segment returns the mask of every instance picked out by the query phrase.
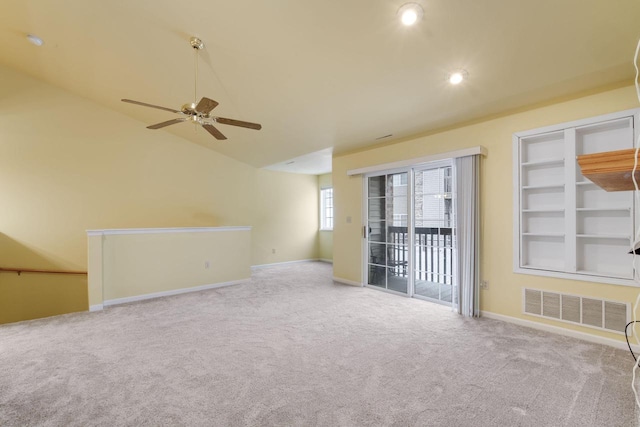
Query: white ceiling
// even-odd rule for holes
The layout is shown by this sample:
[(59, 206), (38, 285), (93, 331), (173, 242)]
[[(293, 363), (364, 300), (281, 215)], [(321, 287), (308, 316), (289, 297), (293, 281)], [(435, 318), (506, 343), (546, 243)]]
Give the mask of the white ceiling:
[[(188, 38), (198, 35), (205, 43), (199, 66), (198, 97), (207, 96), (221, 103), (214, 111), (217, 115), (263, 124), (260, 131), (218, 125), (229, 140), (220, 141), (186, 123), (148, 132), (170, 132), (256, 167), (312, 173), (325, 172), (314, 160), (380, 143), (376, 138), (391, 134), (385, 142), (546, 101), (633, 80), (632, 57), (639, 32), (640, 2), (633, 0), (420, 0), (426, 15), (415, 27), (403, 27), (395, 16), (403, 0), (193, 0), (186, 2), (171, 0), (137, 1), (125, 0), (3, 1), (0, 17), (0, 63), (22, 71), (141, 121), (141, 127), (170, 119), (173, 113), (122, 103), (122, 97), (177, 109), (194, 99), (194, 52)], [(448, 71), (464, 67), (470, 76), (461, 86), (451, 86), (445, 81)], [(41, 48), (28, 44), (25, 34), (34, 33), (46, 41)]]

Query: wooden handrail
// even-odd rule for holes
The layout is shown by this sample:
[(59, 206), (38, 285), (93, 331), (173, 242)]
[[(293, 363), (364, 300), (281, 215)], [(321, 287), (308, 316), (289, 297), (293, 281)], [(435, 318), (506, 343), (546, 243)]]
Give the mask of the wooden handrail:
[(87, 275), (87, 272), (83, 271), (70, 271), (48, 270), (35, 269), (23, 268), (6, 268), (0, 267), (0, 272), (14, 272), (20, 275), (24, 272), (25, 273), (33, 273), (56, 274), (61, 274), (82, 275)]

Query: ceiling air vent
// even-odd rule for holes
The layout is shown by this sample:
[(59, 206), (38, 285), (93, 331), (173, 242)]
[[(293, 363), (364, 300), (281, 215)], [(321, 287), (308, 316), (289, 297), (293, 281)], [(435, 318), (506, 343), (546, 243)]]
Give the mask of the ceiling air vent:
[(526, 288), (523, 291), (523, 308), (524, 314), (557, 320), (569, 323), (577, 324), (588, 327), (624, 334), (624, 328), (630, 316), (630, 307), (628, 303), (624, 303), (574, 295), (563, 294)]

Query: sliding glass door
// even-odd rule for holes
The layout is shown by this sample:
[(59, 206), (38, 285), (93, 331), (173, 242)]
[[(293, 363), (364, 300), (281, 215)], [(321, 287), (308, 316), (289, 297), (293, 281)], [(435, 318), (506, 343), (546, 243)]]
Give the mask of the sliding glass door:
[(366, 186), (367, 225), (365, 230), (366, 244), (366, 285), (451, 305), (455, 285), (454, 268), (455, 257), (454, 236), (455, 216), (452, 165), (450, 161), (433, 163), (428, 167), (367, 177)]
[(454, 285), (454, 263), (455, 247), (454, 230), (455, 218), (452, 164), (441, 164), (426, 168), (415, 170), (414, 190), (415, 208), (414, 235), (415, 265), (414, 292), (415, 296), (451, 305)]
[(408, 185), (408, 172), (383, 175), (368, 178), (367, 205), (367, 221), (368, 225), (367, 236), (367, 284), (376, 287), (404, 294), (408, 294), (409, 250), (409, 242), (407, 238), (407, 224), (409, 202), (407, 189)]

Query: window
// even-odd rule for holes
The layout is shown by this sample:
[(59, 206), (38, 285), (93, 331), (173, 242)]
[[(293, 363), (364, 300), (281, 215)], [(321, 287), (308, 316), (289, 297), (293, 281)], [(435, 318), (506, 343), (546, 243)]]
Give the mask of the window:
[(333, 230), (333, 188), (322, 188), (321, 191), (321, 206), (320, 210), (321, 224), (320, 230)]
[(635, 124), (638, 119), (638, 110), (622, 112), (515, 134), (513, 139), (514, 159), (514, 266), (515, 272), (608, 283), (633, 285), (632, 255), (628, 253), (634, 239), (634, 204), (632, 192), (606, 192), (584, 177), (576, 160), (578, 155), (633, 148)]

